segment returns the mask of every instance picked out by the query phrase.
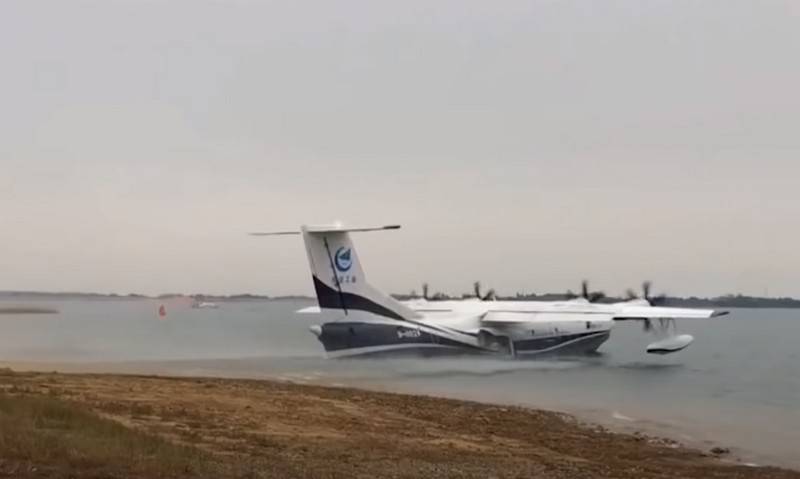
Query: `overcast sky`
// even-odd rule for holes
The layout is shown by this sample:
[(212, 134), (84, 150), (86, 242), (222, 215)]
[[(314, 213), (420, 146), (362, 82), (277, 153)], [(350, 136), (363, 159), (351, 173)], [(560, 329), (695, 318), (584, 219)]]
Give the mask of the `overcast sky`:
[(574, 289), (587, 277), (594, 287), (614, 294), (649, 278), (667, 293), (710, 295), (732, 292), (800, 296), (800, 3), (793, 1), (428, 1), (61, 1), (4, 0), (0, 5), (0, 289), (116, 292), (311, 293), (311, 282), (300, 238), (250, 238), (243, 233), (335, 220), (361, 224), (402, 223), (402, 231), (357, 236), (358, 251), (371, 282), (390, 291), (408, 291), (427, 279), (435, 290), (466, 291), (476, 278), (504, 293)]

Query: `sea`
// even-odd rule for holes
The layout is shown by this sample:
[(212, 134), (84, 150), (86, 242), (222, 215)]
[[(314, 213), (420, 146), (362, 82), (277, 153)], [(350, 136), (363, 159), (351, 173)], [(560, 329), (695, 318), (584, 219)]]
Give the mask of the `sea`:
[[(301, 300), (221, 302), (218, 309), (193, 309), (187, 300), (110, 299), (106, 300), (14, 300), (0, 300), (0, 308), (24, 305), (58, 309), (58, 314), (30, 315), (0, 314), (0, 362), (33, 369), (261, 378), (439, 396), (568, 412), (579, 419), (623, 432), (638, 432), (670, 438), (705, 451), (717, 446), (732, 450), (728, 460), (757, 465), (776, 465), (800, 469), (800, 309), (732, 309), (730, 315), (710, 320), (679, 320), (678, 330), (695, 336), (693, 345), (674, 355), (656, 356), (645, 353), (645, 346), (654, 339), (633, 322), (619, 323), (596, 356), (541, 360), (513, 360), (488, 358), (328, 360), (309, 326), (333, 318), (294, 312), (314, 302)], [(163, 304), (165, 316), (158, 315)]]

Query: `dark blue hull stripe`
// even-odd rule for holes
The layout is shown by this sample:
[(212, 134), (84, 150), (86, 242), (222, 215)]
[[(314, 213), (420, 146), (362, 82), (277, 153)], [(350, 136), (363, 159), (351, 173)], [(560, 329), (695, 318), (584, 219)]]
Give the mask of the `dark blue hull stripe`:
[(313, 275), (314, 286), (320, 308), (364, 311), (388, 318), (400, 320), (405, 320), (400, 315), (393, 311), (368, 299), (356, 294), (336, 291), (325, 284)]
[(377, 347), (394, 345), (415, 344), (442, 346), (472, 350), (480, 350), (480, 348), (421, 330), (414, 327), (407, 327), (400, 324), (396, 325), (357, 322), (333, 322), (321, 325), (321, 333), (318, 338), (328, 352), (356, 348)]
[(453, 331), (440, 327), (404, 318), (397, 313), (362, 296), (353, 293), (337, 291), (323, 283), (316, 276), (312, 276), (318, 301), (320, 308), (326, 309), (357, 310), (372, 313), (380, 316), (413, 324), (417, 326), (428, 328), (448, 334), (453, 334)]
[(537, 350), (546, 349), (579, 339), (603, 335), (609, 335), (609, 331), (605, 330), (606, 331), (593, 331), (582, 333), (560, 335), (558, 336), (534, 338), (525, 340), (519, 340), (514, 342), (514, 346), (516, 351)]

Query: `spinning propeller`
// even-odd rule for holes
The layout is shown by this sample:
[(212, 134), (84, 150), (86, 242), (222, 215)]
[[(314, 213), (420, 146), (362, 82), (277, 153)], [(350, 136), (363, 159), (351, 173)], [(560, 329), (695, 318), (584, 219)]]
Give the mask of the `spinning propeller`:
[[(642, 283), (642, 295), (640, 298), (631, 288), (626, 291), (627, 300), (643, 299), (651, 306), (661, 306), (665, 304), (667, 300), (667, 296), (664, 294), (659, 294), (655, 296), (651, 295), (652, 282), (648, 280)], [(649, 319), (643, 322), (643, 331), (648, 332), (654, 329), (653, 322)], [(665, 330), (669, 326), (664, 319), (659, 319), (660, 326), (661, 330)]]
[(473, 285), (474, 296), (482, 301), (495, 300), (496, 298), (496, 293), (494, 289), (489, 289), (485, 295), (481, 295), (481, 283), (477, 280)]
[(439, 291), (431, 292), (428, 282), (423, 282), (421, 286), (422, 292), (422, 298), (427, 301), (436, 301), (449, 299), (448, 296)]
[(567, 299), (574, 299), (580, 297), (586, 300), (591, 303), (596, 302), (606, 297), (605, 293), (601, 291), (589, 291), (589, 284), (588, 280), (583, 280), (581, 284), (581, 294), (577, 295), (570, 290), (569, 289), (565, 295)]
[(589, 285), (588, 280), (583, 280), (581, 286), (581, 297), (582, 297), (591, 303), (593, 303), (605, 298), (605, 293), (601, 291), (589, 291)]
[(664, 294), (659, 294), (655, 296), (651, 295), (652, 281), (644, 281), (642, 285), (642, 297), (638, 296), (631, 288), (626, 291), (627, 300), (644, 299), (651, 306), (661, 306), (665, 304), (667, 300), (667, 296)]

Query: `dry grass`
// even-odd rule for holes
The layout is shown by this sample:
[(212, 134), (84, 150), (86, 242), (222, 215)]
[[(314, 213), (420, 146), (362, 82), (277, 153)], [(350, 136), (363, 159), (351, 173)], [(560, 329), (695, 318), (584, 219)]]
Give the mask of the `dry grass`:
[(195, 448), (173, 444), (159, 437), (128, 428), (114, 421), (99, 416), (79, 404), (47, 396), (32, 396), (24, 394), (0, 393), (0, 474), (15, 477), (185, 477), (212, 476), (213, 464), (206, 454)]

